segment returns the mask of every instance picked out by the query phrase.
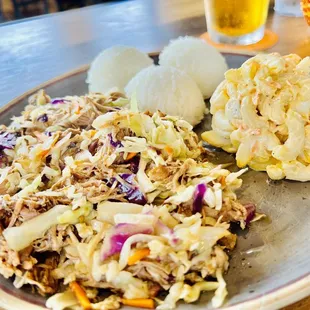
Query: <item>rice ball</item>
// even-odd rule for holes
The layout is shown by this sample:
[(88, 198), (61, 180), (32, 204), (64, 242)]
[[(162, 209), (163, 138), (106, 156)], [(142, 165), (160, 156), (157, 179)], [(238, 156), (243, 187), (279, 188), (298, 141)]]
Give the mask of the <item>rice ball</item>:
[(224, 74), (228, 69), (225, 59), (214, 47), (208, 44), (203, 40), (192, 37), (179, 37), (178, 39), (171, 41), (169, 45), (165, 47), (159, 57), (159, 63), (163, 66), (171, 66), (184, 71), (193, 78), (199, 87), (202, 93), (205, 98), (210, 98), (216, 88), (223, 79), (224, 81)]
[(189, 75), (175, 68), (171, 67), (152, 66), (142, 70), (128, 84), (125, 89), (126, 94), (130, 97), (134, 94), (137, 100), (139, 111), (146, 111), (155, 112), (158, 110), (172, 116), (180, 116), (191, 124), (194, 125), (198, 124), (203, 118), (206, 107), (201, 93), (197, 85)]
[(135, 48), (124, 46), (113, 46), (101, 52), (92, 63), (88, 72), (88, 76), (86, 81), (89, 85), (89, 92), (99, 92), (104, 93), (109, 91), (114, 88), (123, 93), (124, 88), (131, 78), (143, 69), (153, 64), (153, 60), (145, 54)]

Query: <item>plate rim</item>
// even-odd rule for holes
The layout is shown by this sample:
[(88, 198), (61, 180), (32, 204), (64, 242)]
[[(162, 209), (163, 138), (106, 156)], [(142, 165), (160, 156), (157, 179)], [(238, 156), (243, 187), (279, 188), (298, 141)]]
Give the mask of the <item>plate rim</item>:
[[(294, 303), (310, 295), (310, 273), (307, 273), (279, 287), (269, 291), (265, 294), (258, 295), (243, 302), (237, 302), (227, 307), (221, 307), (222, 310), (250, 310), (254, 309), (275, 310)], [(38, 91), (66, 79), (85, 72), (89, 69), (90, 64), (84, 64), (84, 65), (48, 80), (36, 86), (16, 97), (0, 108), (0, 115), (8, 111), (16, 105)], [(41, 310), (46, 308), (17, 297), (3, 288), (0, 283), (0, 306), (7, 310), (16, 310), (16, 303), (24, 307), (24, 310)], [(239, 51), (223, 49), (218, 50), (223, 54), (244, 56), (251, 57), (257, 54), (257, 52)], [(149, 56), (158, 56), (159, 52), (148, 53)]]

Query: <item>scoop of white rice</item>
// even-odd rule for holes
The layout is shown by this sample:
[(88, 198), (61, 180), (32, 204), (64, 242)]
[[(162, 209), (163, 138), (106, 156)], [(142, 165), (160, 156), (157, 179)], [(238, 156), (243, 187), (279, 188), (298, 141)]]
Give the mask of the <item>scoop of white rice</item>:
[(86, 81), (89, 85), (89, 92), (100, 92), (104, 93), (109, 91), (112, 89), (116, 89), (121, 92), (123, 92), (124, 88), (131, 78), (144, 68), (153, 65), (153, 60), (145, 54), (136, 49), (136, 48), (124, 46), (113, 46), (113, 47), (106, 49), (99, 54), (92, 63), (88, 72), (88, 76)]
[(147, 111), (155, 112), (159, 110), (167, 114), (174, 116), (180, 116), (191, 124), (194, 125), (198, 124), (203, 118), (206, 107), (201, 93), (197, 85), (189, 75), (175, 68), (171, 67), (152, 66), (142, 70), (128, 84), (125, 89), (127, 96), (135, 95), (138, 103), (139, 111)]
[(215, 48), (204, 41), (200, 39), (192, 37), (181, 37), (172, 41), (164, 49), (160, 55), (159, 60), (160, 65), (165, 66), (171, 66), (184, 71), (193, 78), (199, 87), (204, 97), (207, 98), (211, 97), (214, 91), (221, 81), (224, 80), (224, 73), (229, 69), (224, 58)]

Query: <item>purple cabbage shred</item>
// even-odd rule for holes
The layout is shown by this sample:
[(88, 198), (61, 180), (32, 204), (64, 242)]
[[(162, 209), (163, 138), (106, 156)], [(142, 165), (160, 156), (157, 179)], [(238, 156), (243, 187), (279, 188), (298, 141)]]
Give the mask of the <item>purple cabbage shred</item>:
[(201, 183), (202, 184), (198, 184), (194, 193), (194, 198), (193, 205), (192, 209), (193, 213), (197, 213), (202, 211), (203, 203), (203, 199), (205, 194), (207, 190), (207, 186), (206, 185)]
[(121, 176), (120, 177), (124, 180), (130, 184), (133, 184), (135, 175), (133, 174), (128, 174), (124, 173), (119, 175)]
[(136, 156), (132, 158), (129, 163), (129, 168), (132, 173), (136, 174), (138, 171), (139, 167), (140, 157), (138, 156)]
[(52, 99), (50, 103), (53, 104), (66, 104), (64, 103), (69, 102), (69, 100), (61, 98), (55, 98), (53, 99)]
[(36, 119), (39, 121), (44, 122), (48, 122), (48, 118), (47, 114), (43, 114)]
[(136, 234), (153, 234), (153, 228), (143, 225), (123, 223), (120, 223), (111, 229), (107, 234), (104, 240), (102, 250), (102, 261), (113, 255), (119, 253), (122, 249), (124, 244), (128, 238)]
[(17, 133), (4, 132), (0, 132), (0, 150), (9, 149), (14, 149), (18, 135)]
[(0, 153), (0, 168), (4, 168), (7, 164), (8, 163), (8, 159), (6, 155), (2, 153)]
[(122, 250), (123, 245), (130, 236), (128, 233), (120, 233), (111, 237), (111, 242), (113, 246), (112, 252), (111, 253), (112, 255), (118, 253)]
[(170, 275), (169, 273), (168, 278), (167, 280), (169, 284), (172, 284), (176, 282), (176, 278), (171, 274)]
[(251, 203), (247, 203), (249, 204), (245, 204), (244, 206), (247, 212), (246, 218), (245, 221), (246, 225), (249, 225), (252, 220), (254, 219), (256, 211), (256, 207), (255, 204)]
[(111, 145), (116, 148), (118, 147), (122, 147), (123, 146), (121, 142), (119, 141), (114, 141), (112, 136), (113, 135), (109, 134), (110, 142)]
[(118, 187), (120, 191), (126, 194), (125, 198), (130, 202), (142, 205), (145, 205), (147, 202), (146, 198), (142, 192), (140, 191), (138, 187), (134, 186), (133, 181), (134, 183), (134, 174), (120, 174), (120, 177), (128, 183), (130, 185), (118, 183), (117, 187)]
[(118, 175), (127, 183), (122, 183), (118, 182), (115, 178), (111, 178), (110, 180), (106, 180), (106, 182), (107, 186), (111, 187), (116, 180), (117, 182), (117, 187), (119, 191), (120, 192), (126, 194), (125, 197), (130, 203), (134, 203), (142, 205), (145, 205), (147, 202), (147, 200), (143, 193), (141, 192), (137, 186), (135, 186), (134, 181), (135, 174), (124, 174), (126, 173)]
[(41, 181), (45, 184), (47, 184), (49, 182), (49, 178), (44, 174), (41, 179)]

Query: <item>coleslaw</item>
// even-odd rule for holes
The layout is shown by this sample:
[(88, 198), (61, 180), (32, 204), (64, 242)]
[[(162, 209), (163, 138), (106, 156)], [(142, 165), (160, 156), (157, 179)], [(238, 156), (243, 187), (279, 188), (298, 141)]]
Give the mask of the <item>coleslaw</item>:
[[(1, 171), (0, 184), (0, 226), (1, 232), (0, 273), (7, 278), (14, 277), (14, 285), (18, 288), (30, 283), (41, 295), (51, 295), (46, 304), (50, 309), (118, 309), (122, 304), (145, 308), (174, 309), (179, 299), (189, 303), (195, 302), (203, 291), (214, 291), (212, 303), (215, 308), (221, 306), (227, 294), (226, 286), (223, 276), (229, 265), (226, 250), (235, 248), (236, 236), (229, 231), (230, 222), (239, 222), (242, 228), (255, 218), (255, 205), (241, 205), (235, 192), (242, 184), (240, 177), (247, 169), (232, 173), (220, 165), (216, 166), (208, 161), (202, 145), (190, 124), (179, 118), (160, 113), (139, 112), (126, 108), (128, 101), (121, 93), (101, 94), (90, 94), (82, 97), (72, 96), (52, 99), (42, 90), (30, 98), (29, 103), (20, 117), (15, 117), (10, 126), (1, 126), (0, 145)], [(102, 290), (109, 291), (111, 295), (103, 297)], [(160, 298), (160, 292), (166, 292), (166, 297)]]

